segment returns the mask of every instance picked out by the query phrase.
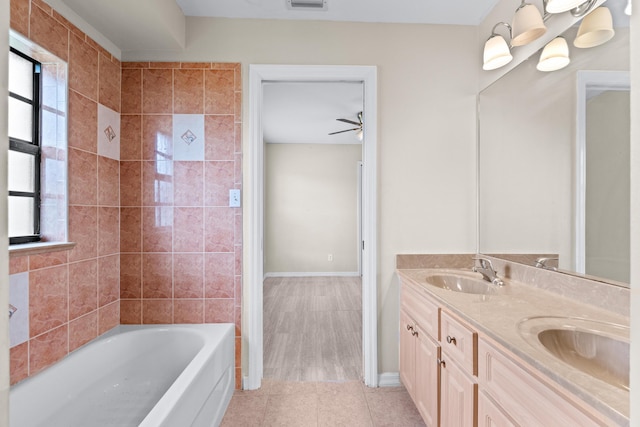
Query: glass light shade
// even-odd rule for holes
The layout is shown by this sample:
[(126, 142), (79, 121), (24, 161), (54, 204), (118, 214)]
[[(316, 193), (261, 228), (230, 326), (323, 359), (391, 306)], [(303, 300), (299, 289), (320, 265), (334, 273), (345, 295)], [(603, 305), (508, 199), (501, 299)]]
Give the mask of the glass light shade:
[(506, 41), (501, 35), (495, 35), (488, 39), (485, 44), (483, 56), (483, 70), (493, 70), (501, 67), (509, 63), (513, 59)]
[(541, 54), (537, 67), (537, 70), (546, 72), (555, 71), (566, 67), (570, 62), (568, 45), (565, 39), (561, 37), (557, 37), (548, 43), (544, 48)]
[(605, 7), (598, 7), (584, 17), (579, 27), (577, 35), (574, 41), (574, 46), (580, 48), (588, 48), (598, 46), (606, 42), (612, 38), (615, 33), (613, 27), (611, 11)]
[(579, 6), (585, 2), (585, 0), (548, 0), (548, 2), (546, 5), (546, 11), (553, 14), (565, 12), (575, 8)]
[(356, 132), (356, 136), (359, 141), (362, 141), (363, 139), (363, 131), (364, 130), (360, 129)]
[(632, 1), (630, 0), (628, 0), (628, 2), (624, 10), (624, 12), (626, 15), (631, 16), (632, 14)]
[(512, 32), (513, 36), (511, 42), (512, 46), (523, 46), (537, 39), (546, 33), (547, 29), (544, 24), (542, 16), (536, 7), (531, 4), (525, 4), (517, 9), (512, 22)]

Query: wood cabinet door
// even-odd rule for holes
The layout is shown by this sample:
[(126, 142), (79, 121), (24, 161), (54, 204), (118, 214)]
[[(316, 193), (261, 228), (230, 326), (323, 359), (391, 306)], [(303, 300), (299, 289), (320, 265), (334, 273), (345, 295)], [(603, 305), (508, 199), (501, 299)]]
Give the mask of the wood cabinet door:
[(444, 363), (441, 363), (441, 368), (440, 372), (441, 378), (441, 426), (446, 427), (477, 427), (477, 384), (469, 377), (453, 362), (447, 360), (447, 354), (443, 352)]
[(439, 394), (439, 365), (438, 361), (441, 349), (440, 345), (426, 334), (419, 330), (416, 341), (415, 394), (415, 402), (417, 407), (427, 426), (432, 427), (437, 427), (439, 422), (439, 405), (440, 401)]
[(400, 379), (410, 395), (415, 400), (415, 369), (416, 357), (415, 352), (417, 340), (412, 333), (414, 330), (414, 323), (407, 313), (403, 310), (401, 310), (400, 319)]

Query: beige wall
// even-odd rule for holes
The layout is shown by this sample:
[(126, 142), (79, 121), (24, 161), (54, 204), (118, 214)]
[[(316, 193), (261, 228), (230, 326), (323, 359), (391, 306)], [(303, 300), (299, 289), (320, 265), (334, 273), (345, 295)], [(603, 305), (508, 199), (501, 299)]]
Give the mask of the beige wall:
[[(394, 274), (396, 253), (455, 253), (475, 251), (475, 102), (480, 56), (476, 48), (477, 28), (464, 26), (376, 24), (187, 18), (187, 49), (183, 52), (128, 52), (124, 60), (232, 61), (243, 63), (244, 88), (248, 87), (248, 65), (264, 63), (292, 64), (373, 65), (378, 67), (378, 200), (379, 272), (378, 277), (379, 343), (379, 372), (398, 372), (398, 281)], [(248, 114), (249, 91), (245, 89), (243, 119), (244, 171), (244, 209), (251, 210), (251, 155), (249, 151)], [(251, 277), (249, 253), (247, 246), (243, 263), (245, 277)]]
[(585, 253), (586, 261), (586, 274), (609, 278), (629, 284), (630, 255), (629, 250), (630, 178), (629, 146), (630, 118), (629, 105), (630, 97), (628, 91), (606, 91), (588, 100), (586, 108), (586, 147), (586, 231)]
[[(265, 274), (292, 273), (358, 273), (357, 210), (357, 165), (362, 157), (362, 145), (297, 144), (266, 144), (265, 157)], [(333, 257), (332, 261), (327, 260), (330, 253)]]
[[(8, 86), (9, 25), (9, 1), (1, 1), (0, 6), (0, 165), (6, 165), (7, 160), (8, 142), (7, 114)], [(9, 423), (8, 414), (9, 367), (9, 332), (7, 315), (0, 315), (0, 427), (8, 427)], [(3, 244), (0, 248), (0, 306), (4, 311), (8, 306), (8, 246)], [(6, 221), (0, 221), (0, 241), (8, 242), (7, 226)], [(0, 218), (7, 218), (6, 197), (1, 197), (0, 202)], [(0, 177), (0, 191), (5, 195), (7, 190), (6, 174), (2, 173)], [(0, 170), (6, 171), (5, 167), (1, 167)]]

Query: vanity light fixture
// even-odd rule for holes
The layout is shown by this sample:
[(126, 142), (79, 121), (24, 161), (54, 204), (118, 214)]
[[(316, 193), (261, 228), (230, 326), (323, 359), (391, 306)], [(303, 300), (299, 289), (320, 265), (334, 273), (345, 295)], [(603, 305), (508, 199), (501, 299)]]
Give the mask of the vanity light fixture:
[(547, 29), (543, 21), (543, 18), (536, 6), (523, 0), (516, 11), (511, 25), (512, 29), (512, 35), (511, 46), (522, 46), (530, 43), (537, 39), (546, 33)]
[(514, 58), (511, 54), (510, 49), (504, 37), (496, 32), (497, 26), (502, 25), (508, 28), (510, 39), (512, 27), (508, 24), (504, 22), (499, 22), (493, 27), (491, 35), (485, 43), (483, 55), (483, 70), (493, 70), (501, 67), (509, 63)]
[(582, 21), (579, 27), (578, 32), (574, 41), (574, 46), (580, 48), (589, 48), (598, 46), (608, 41), (614, 36), (615, 32), (613, 28), (612, 17), (610, 10), (605, 7), (598, 7), (586, 16)]
[[(483, 54), (483, 70), (493, 70), (508, 64), (513, 59), (511, 48), (529, 44), (545, 34), (547, 29), (544, 23), (552, 14), (570, 12), (573, 17), (580, 18), (586, 15), (581, 24), (574, 45), (578, 47), (593, 47), (603, 43), (610, 39), (614, 34), (610, 12), (604, 7), (594, 8), (598, 0), (542, 0), (544, 14), (541, 14), (537, 7), (525, 0), (521, 0), (520, 6), (516, 10), (511, 25), (500, 22), (493, 27), (491, 35), (485, 43)], [(510, 47), (504, 37), (496, 33), (497, 25), (504, 25), (509, 29)], [(561, 41), (551, 43), (547, 45), (551, 45), (549, 55), (560, 47)], [(631, 14), (631, 0), (630, 0), (624, 13)], [(563, 61), (569, 63), (568, 51)], [(554, 62), (562, 62), (559, 57), (554, 56)], [(539, 67), (547, 68), (546, 61)], [(606, 9), (606, 12), (597, 12), (601, 9)]]
[(628, 0), (628, 2), (624, 10), (624, 13), (629, 16), (633, 15), (632, 14), (632, 0)]
[(556, 37), (545, 46), (540, 56), (540, 58), (536, 68), (540, 71), (547, 72), (559, 70), (565, 67), (570, 63), (569, 50), (566, 40), (562, 37)]

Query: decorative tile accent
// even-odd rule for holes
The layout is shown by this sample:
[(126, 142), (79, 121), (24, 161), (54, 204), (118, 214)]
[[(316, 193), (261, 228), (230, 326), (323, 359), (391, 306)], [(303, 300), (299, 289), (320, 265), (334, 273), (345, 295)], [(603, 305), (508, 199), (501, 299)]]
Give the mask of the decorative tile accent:
[(197, 139), (196, 135), (190, 130), (187, 130), (181, 137), (182, 140), (189, 145)]
[(204, 115), (198, 114), (175, 114), (173, 117), (173, 137), (174, 155), (173, 160), (184, 161), (204, 161), (205, 136), (204, 125)]
[(101, 104), (98, 104), (98, 134), (97, 138), (98, 142), (98, 154), (115, 160), (120, 160), (120, 114), (113, 110)]
[(9, 321), (10, 335), (10, 348), (25, 342), (29, 339), (29, 272), (22, 273), (14, 274), (9, 276), (9, 301), (17, 310), (14, 312)]
[(111, 142), (116, 138), (116, 134), (111, 125), (109, 125), (104, 131), (105, 134), (109, 142)]

